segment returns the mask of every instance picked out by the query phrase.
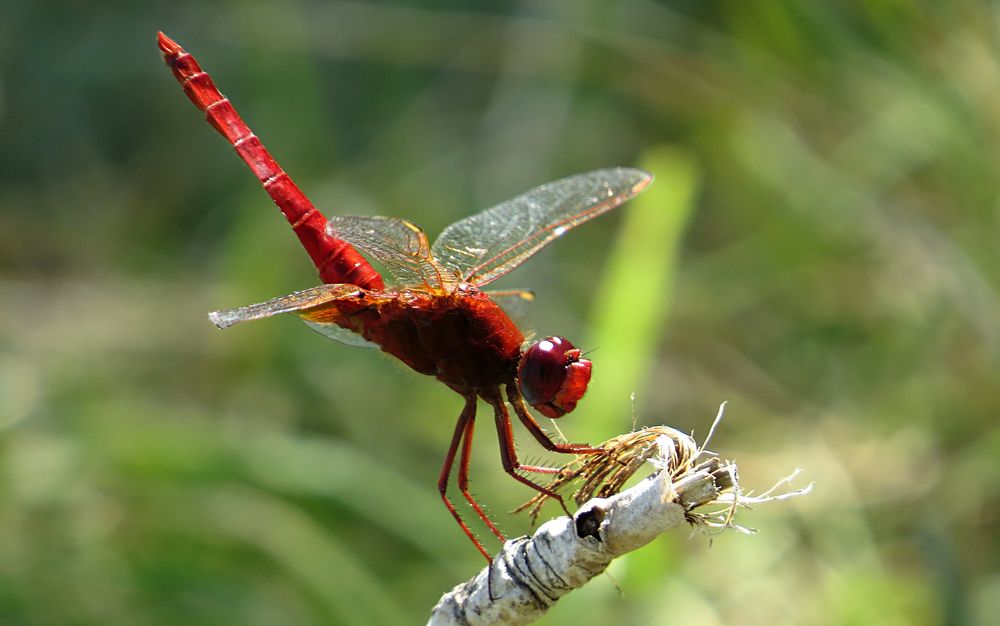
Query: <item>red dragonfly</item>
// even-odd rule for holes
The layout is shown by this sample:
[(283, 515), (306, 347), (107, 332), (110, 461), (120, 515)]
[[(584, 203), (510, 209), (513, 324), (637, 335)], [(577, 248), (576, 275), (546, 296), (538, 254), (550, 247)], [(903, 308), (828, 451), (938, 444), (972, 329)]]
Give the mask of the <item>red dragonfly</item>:
[[(526, 402), (546, 417), (557, 418), (573, 410), (584, 393), (591, 377), (591, 364), (570, 341), (555, 336), (530, 344), (504, 311), (481, 288), (520, 265), (541, 248), (573, 227), (615, 208), (645, 188), (653, 178), (648, 172), (626, 168), (597, 170), (548, 183), (447, 227), (432, 247), (422, 229), (403, 219), (383, 217), (324, 217), (278, 165), (194, 58), (175, 42), (159, 32), (159, 49), (187, 95), (244, 160), (292, 226), (326, 284), (254, 305), (210, 313), (210, 320), (220, 327), (292, 312), (321, 334), (349, 345), (379, 347), (420, 373), (434, 376), (465, 398), (437, 483), (447, 509), (488, 561), (490, 556), (459, 514), (446, 492), (455, 457), (459, 456), (457, 483), (461, 494), (501, 543), (505, 538), (467, 490), (471, 446), (478, 397), (492, 405), (503, 467), (513, 478), (563, 504), (562, 497), (518, 472), (556, 474), (557, 469), (521, 464), (516, 453), (508, 404), (529, 433), (547, 450), (575, 455), (602, 452), (587, 444), (552, 442), (529, 412)], [(390, 287), (359, 251), (382, 263), (395, 284)]]

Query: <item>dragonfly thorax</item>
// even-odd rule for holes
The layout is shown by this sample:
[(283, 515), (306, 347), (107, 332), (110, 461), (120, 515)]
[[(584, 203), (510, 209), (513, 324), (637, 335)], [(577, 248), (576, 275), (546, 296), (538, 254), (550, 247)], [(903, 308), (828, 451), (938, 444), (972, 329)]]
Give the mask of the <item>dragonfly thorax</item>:
[(552, 336), (533, 344), (522, 354), (518, 369), (518, 383), (522, 394), (530, 405), (544, 415), (551, 418), (558, 418), (573, 410), (586, 391), (592, 373), (592, 364), (590, 360), (581, 357), (581, 351), (565, 338)]

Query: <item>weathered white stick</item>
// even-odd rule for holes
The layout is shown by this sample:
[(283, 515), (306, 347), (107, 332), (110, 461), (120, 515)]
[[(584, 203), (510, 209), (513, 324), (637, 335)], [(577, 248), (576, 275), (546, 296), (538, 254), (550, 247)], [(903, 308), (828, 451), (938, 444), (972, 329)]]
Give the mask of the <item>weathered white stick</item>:
[(469, 581), (460, 584), (442, 598), (434, 609), (428, 626), (522, 625), (534, 621), (561, 597), (602, 572), (615, 557), (643, 546), (665, 531), (685, 523), (690, 506), (715, 501), (721, 489), (712, 473), (704, 470), (688, 475), (673, 485), (665, 472), (659, 472), (633, 487), (610, 498), (595, 498), (587, 502), (572, 519), (566, 516), (545, 522), (532, 536), (509, 540), (490, 565)]
[[(614, 558), (643, 546), (664, 532), (687, 522), (702, 522), (706, 527), (743, 529), (732, 523), (732, 514), (740, 504), (769, 502), (807, 493), (811, 486), (790, 494), (752, 498), (742, 496), (736, 483), (736, 468), (713, 457), (671, 480), (668, 464), (662, 458), (650, 460), (661, 470), (631, 488), (608, 498), (594, 498), (585, 503), (573, 518), (563, 517), (547, 521), (531, 536), (509, 540), (487, 568), (444, 595), (433, 610), (427, 626), (481, 626), (501, 624), (511, 626), (527, 624), (537, 619), (560, 598), (602, 572)], [(729, 503), (720, 511), (704, 514), (691, 511), (696, 507), (713, 503)], [(660, 445), (661, 451), (674, 449), (671, 443)]]

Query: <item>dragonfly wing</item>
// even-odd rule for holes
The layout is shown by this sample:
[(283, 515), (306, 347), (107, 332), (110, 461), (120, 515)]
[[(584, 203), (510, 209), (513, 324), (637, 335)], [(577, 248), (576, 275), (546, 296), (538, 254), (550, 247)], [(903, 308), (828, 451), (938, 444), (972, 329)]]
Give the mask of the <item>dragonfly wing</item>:
[(213, 323), (220, 328), (227, 328), (238, 323), (265, 318), (284, 313), (301, 312), (316, 308), (334, 301), (363, 292), (358, 286), (347, 284), (328, 284), (296, 292), (261, 303), (225, 310), (211, 312), (208, 316)]
[(533, 291), (526, 289), (512, 289), (510, 290), (490, 290), (485, 292), (493, 302), (497, 304), (519, 327), (523, 327), (527, 319), (530, 306), (535, 299), (535, 295)]
[(338, 342), (357, 347), (374, 348), (378, 346), (350, 330), (336, 324), (337, 314), (331, 305), (346, 298), (353, 298), (364, 292), (369, 298), (387, 296), (378, 292), (365, 292), (355, 285), (345, 284), (326, 284), (273, 299), (262, 303), (209, 313), (209, 319), (220, 328), (227, 328), (238, 323), (260, 319), (286, 313), (294, 313), (300, 316), (309, 327), (323, 335)]
[(527, 289), (509, 289), (507, 290), (489, 290), (485, 291), (491, 300), (500, 307), (503, 311), (521, 330), (526, 341), (531, 342), (536, 334), (530, 329), (529, 318), (530, 306), (535, 298), (534, 291)]
[(378, 345), (365, 339), (354, 331), (344, 328), (333, 323), (310, 320), (307, 316), (303, 316), (304, 323), (313, 330), (328, 338), (343, 344), (354, 347), (369, 348), (378, 348)]
[(652, 175), (645, 171), (629, 168), (614, 168), (594, 171), (565, 178), (535, 188), (515, 198), (455, 223), (446, 228), (432, 248), (432, 253), (441, 263), (459, 271), (463, 280), (479, 285), (484, 285), (509, 272), (551, 241), (576, 226), (615, 208), (644, 189), (652, 181)]
[(389, 273), (400, 286), (414, 287), (430, 291), (439, 291), (455, 281), (455, 276), (440, 265), (434, 258), (425, 233), (417, 226), (404, 219), (372, 216), (342, 216), (332, 218), (327, 225), (327, 234), (347, 241), (385, 266)]

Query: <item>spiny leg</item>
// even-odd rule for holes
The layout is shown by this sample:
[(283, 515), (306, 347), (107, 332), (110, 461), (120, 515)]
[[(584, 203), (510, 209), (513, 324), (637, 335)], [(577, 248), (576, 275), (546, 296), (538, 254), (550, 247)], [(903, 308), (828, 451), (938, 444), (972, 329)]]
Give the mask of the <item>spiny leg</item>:
[(456, 425), (454, 433), (439, 476), (438, 485), (439, 492), (445, 505), (468, 537), (487, 560), (491, 562), (491, 556), (477, 539), (462, 518), (451, 501), (446, 494), (448, 480), (458, 447), (465, 435), (467, 425), (474, 420), (476, 409), (476, 396), (465, 396), (466, 403)]
[(571, 515), (561, 495), (517, 473), (520, 470), (549, 474), (560, 474), (560, 469), (526, 465), (520, 463), (517, 456), (510, 418), (503, 399), (498, 394), (494, 397), (485, 398), (493, 407), (500, 448), (501, 459), (505, 471), (516, 480), (557, 501), (567, 515)]
[(550, 439), (530, 414), (523, 399), (515, 384), (507, 384), (506, 389), (508, 398), (516, 414), (521, 422), (533, 437), (545, 448), (550, 451), (569, 454), (594, 454), (603, 452), (602, 448), (594, 447), (588, 444), (568, 443), (555, 442)]
[[(457, 484), (462, 494), (481, 519), (501, 542), (506, 542), (505, 538), (476, 501), (468, 490), (469, 479), (468, 474), (471, 455), (471, 448), (475, 423), (474, 419), (470, 419), (466, 422), (459, 465)], [(475, 397), (471, 401), (475, 406)]]

